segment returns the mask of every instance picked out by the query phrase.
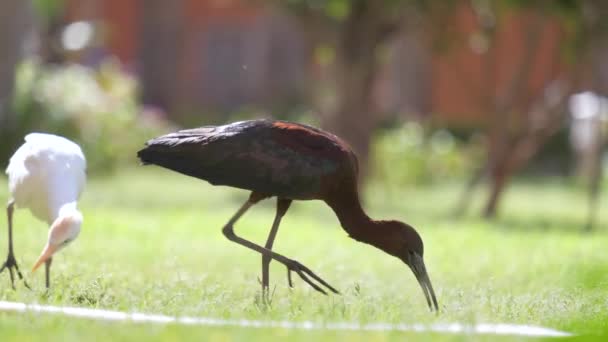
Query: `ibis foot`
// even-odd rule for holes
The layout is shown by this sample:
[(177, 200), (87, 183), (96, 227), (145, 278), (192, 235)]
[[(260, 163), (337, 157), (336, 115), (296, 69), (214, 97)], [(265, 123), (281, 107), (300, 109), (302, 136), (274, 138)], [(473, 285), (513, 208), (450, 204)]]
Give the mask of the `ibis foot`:
[[(259, 252), (263, 255), (264, 259), (271, 258), (284, 265), (287, 269), (288, 287), (293, 288), (292, 276), (291, 272), (295, 272), (303, 280), (315, 290), (324, 294), (327, 295), (327, 291), (320, 286), (320, 284), (332, 292), (336, 294), (340, 294), (340, 292), (304, 265), (297, 261), (271, 251), (272, 250), (262, 250)], [(263, 277), (261, 282), (262, 286), (262, 292), (267, 294), (269, 292), (268, 271), (268, 265), (269, 261), (265, 260), (263, 262)], [(315, 281), (319, 283), (315, 283)]]
[(314, 289), (326, 295), (327, 295), (327, 292), (317, 284), (309, 279), (312, 278), (319, 283), (337, 295), (341, 293), (324, 280), (318, 276), (307, 267), (299, 262), (288, 258), (285, 262), (279, 261), (287, 267), (288, 281), (289, 288), (293, 288), (293, 284), (291, 276), (291, 272), (294, 272), (299, 275), (301, 279), (305, 281), (308, 284)]
[(24, 278), (19, 268), (16, 260), (13, 254), (14, 253), (9, 253), (6, 260), (0, 269), (0, 273), (1, 273), (6, 269), (8, 269), (10, 277), (11, 283), (11, 287), (16, 290), (15, 285), (14, 273), (16, 272), (19, 279), (23, 281), (26, 288), (31, 289), (30, 287)]

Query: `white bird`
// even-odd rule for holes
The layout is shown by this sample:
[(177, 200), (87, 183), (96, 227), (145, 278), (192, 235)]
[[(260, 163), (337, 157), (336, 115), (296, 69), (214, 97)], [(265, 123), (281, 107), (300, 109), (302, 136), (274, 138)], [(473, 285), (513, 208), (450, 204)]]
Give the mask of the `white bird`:
[(8, 256), (6, 261), (0, 269), (0, 274), (6, 268), (9, 272), (13, 289), (14, 281), (13, 268), (17, 271), (19, 278), (24, 279), (14, 258), (12, 235), (12, 219), (14, 207), (29, 209), (34, 216), (50, 225), (47, 242), (40, 256), (33, 267), (32, 273), (44, 262), (46, 267), (46, 288), (50, 285), (50, 268), (53, 255), (75, 239), (80, 233), (83, 216), (76, 206), (86, 181), (86, 160), (79, 146), (66, 138), (50, 134), (32, 133), (25, 136), (25, 142), (13, 155), (6, 170), (8, 177), (9, 190), (12, 196), (7, 205), (8, 227)]

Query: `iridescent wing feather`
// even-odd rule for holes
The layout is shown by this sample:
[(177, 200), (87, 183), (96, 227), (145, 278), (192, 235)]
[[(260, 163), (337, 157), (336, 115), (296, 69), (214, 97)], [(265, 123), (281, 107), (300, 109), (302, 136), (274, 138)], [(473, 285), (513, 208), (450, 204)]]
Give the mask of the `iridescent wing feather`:
[(313, 198), (321, 189), (323, 177), (330, 175), (337, 170), (343, 152), (339, 142), (321, 132), (306, 126), (266, 120), (252, 120), (221, 126), (213, 126), (181, 131), (156, 138), (148, 142), (146, 147), (137, 153), (143, 163), (158, 165), (187, 175), (206, 180), (215, 185), (225, 185), (281, 197), (299, 199)]

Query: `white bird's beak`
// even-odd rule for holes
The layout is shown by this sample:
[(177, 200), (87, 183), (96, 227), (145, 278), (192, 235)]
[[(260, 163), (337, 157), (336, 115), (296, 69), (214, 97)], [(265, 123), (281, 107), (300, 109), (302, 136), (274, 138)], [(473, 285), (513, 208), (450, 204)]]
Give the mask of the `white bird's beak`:
[(50, 258), (52, 257), (52, 256), (58, 248), (58, 245), (52, 245), (48, 243), (47, 243), (45, 247), (32, 269), (33, 273), (41, 264), (45, 262)]

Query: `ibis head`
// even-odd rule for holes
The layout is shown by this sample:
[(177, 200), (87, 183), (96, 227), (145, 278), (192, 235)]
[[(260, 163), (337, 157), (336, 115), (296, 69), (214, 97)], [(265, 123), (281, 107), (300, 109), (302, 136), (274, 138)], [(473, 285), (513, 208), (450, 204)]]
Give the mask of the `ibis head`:
[(401, 249), (400, 247), (398, 258), (402, 260), (405, 264), (409, 266), (420, 285), (425, 296), (428, 306), (432, 310), (438, 311), (438, 306), (436, 296), (423, 259), (424, 251), (424, 246), (421, 237), (413, 227), (401, 222), (397, 222), (401, 227)]
[(421, 287), (426, 299), (428, 305), (431, 310), (439, 311), (436, 296), (423, 259), (424, 253), (424, 247), (422, 239), (416, 230), (408, 224), (398, 221), (372, 221), (373, 229), (367, 229), (360, 232), (356, 239), (373, 245), (396, 257), (402, 261), (410, 268)]
[(63, 211), (60, 215), (52, 224), (49, 231), (47, 242), (41, 254), (32, 269), (32, 272), (36, 270), (39, 266), (48, 260), (57, 252), (65, 247), (77, 238), (80, 232), (83, 219), (82, 214), (77, 209), (73, 208), (74, 209)]

